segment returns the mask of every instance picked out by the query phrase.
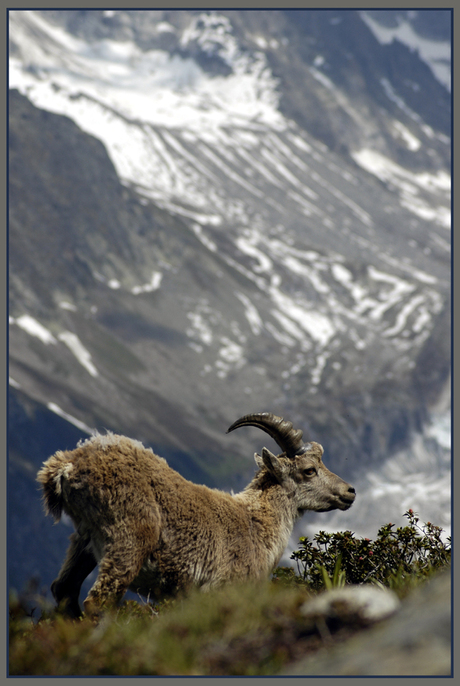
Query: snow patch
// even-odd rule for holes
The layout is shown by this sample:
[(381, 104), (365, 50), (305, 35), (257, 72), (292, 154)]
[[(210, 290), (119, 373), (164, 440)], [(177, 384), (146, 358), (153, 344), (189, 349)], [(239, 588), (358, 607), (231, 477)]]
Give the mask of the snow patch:
[(186, 335), (193, 338), (198, 338), (204, 345), (210, 346), (213, 340), (213, 336), (211, 328), (204, 319), (201, 313), (195, 312), (188, 312), (187, 317), (191, 322), (191, 327), (186, 330)]
[(27, 88), (32, 101), (42, 100), (40, 106), (65, 114), (61, 110), (69, 96), (85, 93), (112, 111), (119, 111), (129, 120), (139, 119), (156, 125), (177, 126), (200, 131), (247, 120), (284, 128), (284, 119), (277, 110), (279, 96), (276, 91), (277, 81), (271, 73), (263, 53), (240, 52), (228, 18), (204, 13), (195, 18), (190, 27), (184, 31), (181, 40), (183, 47), (196, 40), (204, 52), (218, 55), (232, 67), (232, 73), (227, 77), (209, 76), (191, 59), (184, 59), (160, 50), (141, 51), (131, 40), (123, 43), (110, 40), (102, 40), (88, 43), (81, 39), (76, 39), (64, 30), (50, 25), (33, 11), (13, 12), (9, 14), (11, 36), (24, 54), (26, 63), (47, 69), (47, 78), (59, 87), (56, 92), (48, 86), (41, 89), (36, 75), (23, 69), (18, 59), (12, 58), (10, 76), (10, 87)]
[(244, 294), (240, 292), (235, 292), (236, 297), (241, 301), (245, 308), (245, 316), (248, 321), (253, 334), (255, 335), (259, 335), (263, 328), (263, 322), (256, 308), (252, 303), (248, 297)]
[(393, 121), (393, 127), (396, 137), (401, 138), (409, 150), (414, 152), (420, 149), (421, 145), (420, 140), (413, 135), (402, 123), (398, 121)]
[(273, 268), (273, 261), (265, 255), (262, 251), (254, 245), (258, 241), (258, 237), (248, 239), (243, 237), (240, 237), (236, 239), (235, 243), (241, 252), (253, 258), (259, 264), (254, 265), (253, 269), (255, 273), (271, 272)]
[(159, 33), (175, 33), (176, 31), (175, 27), (169, 23), (165, 21), (161, 22), (159, 22), (156, 26), (156, 31)]
[(217, 370), (217, 377), (225, 379), (230, 371), (239, 369), (245, 365), (247, 360), (244, 356), (244, 350), (242, 346), (227, 337), (222, 337), (221, 342), (223, 347), (219, 351), (219, 357), (222, 359), (218, 359), (215, 363)]
[(392, 42), (396, 39), (410, 48), (417, 51), (421, 59), (427, 63), (436, 78), (450, 91), (451, 87), (451, 48), (450, 41), (438, 41), (431, 39), (425, 38), (416, 33), (411, 24), (407, 21), (400, 18), (396, 27), (389, 27), (383, 26), (365, 11), (361, 11), (360, 14), (365, 23), (367, 24), (379, 42), (383, 44), (387, 44)]
[(51, 332), (42, 325), (35, 319), (29, 315), (23, 315), (15, 320), (16, 324), (30, 335), (38, 338), (46, 345), (58, 343), (56, 339), (51, 333)]
[(75, 305), (67, 301), (62, 301), (59, 303), (59, 307), (62, 309), (70, 311), (77, 311), (77, 309)]
[(196, 236), (205, 247), (212, 252), (217, 253), (217, 245), (208, 237), (203, 233), (202, 227), (197, 223), (193, 223), (191, 227)]
[(311, 381), (313, 385), (318, 385), (321, 380), (322, 373), (326, 365), (328, 357), (329, 357), (330, 353), (323, 353), (317, 356), (316, 365), (311, 372)]
[(219, 354), (226, 362), (231, 363), (239, 363), (243, 358), (243, 347), (228, 338), (224, 337), (221, 340), (223, 347), (220, 349)]
[(97, 370), (92, 361), (91, 355), (83, 345), (77, 336), (73, 333), (65, 330), (58, 335), (59, 340), (63, 342), (70, 350), (74, 355), (78, 361), (88, 372), (91, 376), (96, 377), (99, 375)]
[(272, 286), (270, 289), (270, 294), (278, 309), (272, 312), (282, 324), (283, 322), (288, 334), (293, 335), (301, 340), (305, 340), (305, 334), (319, 344), (324, 347), (335, 333), (335, 328), (329, 318), (322, 314), (312, 309), (308, 309), (280, 291), (279, 289)]
[(287, 135), (290, 141), (296, 146), (304, 152), (311, 155), (313, 149), (303, 138), (296, 134), (289, 132)]
[[(295, 346), (295, 342), (294, 338), (279, 331), (275, 327), (271, 322), (266, 322), (265, 327), (267, 330), (280, 345), (291, 348)], [(275, 312), (272, 314), (279, 319), (280, 313)], [(287, 319), (287, 327), (289, 327), (290, 323)], [(301, 336), (299, 340), (302, 340)], [(283, 327), (286, 328), (286, 326)]]
[[(360, 166), (386, 183), (391, 184), (400, 191), (402, 205), (419, 216), (429, 221), (433, 221), (449, 230), (451, 225), (450, 204), (451, 176), (442, 170), (434, 174), (428, 172), (422, 173), (410, 172), (375, 150), (362, 149), (352, 153), (352, 157)], [(420, 190), (433, 194), (438, 198), (438, 202), (444, 203), (436, 206), (435, 201), (428, 203), (427, 199), (419, 196)]]
[[(408, 316), (419, 306), (424, 303), (425, 299), (424, 295), (417, 295), (408, 302), (404, 306), (399, 312), (394, 325), (388, 328), (383, 332), (383, 336), (388, 337), (397, 335), (402, 331), (406, 324)], [(423, 325), (427, 325), (431, 318), (426, 310), (423, 320), (417, 320), (417, 327), (414, 326), (414, 330), (420, 331)]]
[(396, 304), (406, 295), (410, 293), (415, 289), (414, 285), (408, 283), (397, 277), (380, 271), (369, 265), (368, 273), (371, 278), (377, 281), (386, 283), (393, 287), (391, 291), (380, 290), (379, 295), (380, 302), (374, 305), (370, 313), (370, 317), (375, 320), (380, 319), (385, 312)]
[(150, 282), (142, 286), (136, 286), (131, 289), (131, 291), (135, 296), (141, 293), (145, 293), (154, 291), (159, 289), (160, 287), (163, 275), (161, 272), (156, 272), (154, 271)]
[(46, 407), (53, 412), (66, 420), (85, 432), (86, 433), (91, 434), (95, 431), (89, 427), (83, 422), (77, 419), (71, 415), (65, 412), (55, 403), (49, 402)]

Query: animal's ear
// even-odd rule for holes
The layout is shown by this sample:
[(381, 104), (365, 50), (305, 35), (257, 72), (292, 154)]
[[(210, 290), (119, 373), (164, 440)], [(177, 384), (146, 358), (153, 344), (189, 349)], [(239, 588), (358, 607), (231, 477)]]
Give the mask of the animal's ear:
[(254, 453), (254, 457), (256, 464), (259, 468), (262, 468), (264, 465), (264, 463), (261, 456), (258, 453)]
[(283, 481), (286, 471), (286, 466), (284, 462), (280, 461), (278, 457), (265, 448), (262, 448), (262, 459), (263, 463), (267, 469), (280, 483)]

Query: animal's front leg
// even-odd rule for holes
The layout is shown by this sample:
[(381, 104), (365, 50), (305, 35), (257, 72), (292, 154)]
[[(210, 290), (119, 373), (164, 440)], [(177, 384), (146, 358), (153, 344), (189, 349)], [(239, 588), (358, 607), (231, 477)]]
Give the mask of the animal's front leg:
[(100, 611), (107, 607), (113, 606), (120, 601), (132, 582), (137, 576), (148, 553), (144, 545), (128, 545), (123, 539), (106, 545), (104, 555), (99, 564), (99, 572), (97, 578), (84, 602), (85, 614), (93, 617), (99, 615)]

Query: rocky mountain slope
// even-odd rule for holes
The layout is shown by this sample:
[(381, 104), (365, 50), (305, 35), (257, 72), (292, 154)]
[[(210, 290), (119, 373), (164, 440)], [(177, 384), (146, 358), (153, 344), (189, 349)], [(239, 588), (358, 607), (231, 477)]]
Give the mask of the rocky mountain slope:
[[(55, 528), (43, 518), (33, 476), (41, 462), (55, 449), (69, 447), (94, 428), (121, 431), (150, 444), (187, 478), (225, 488), (241, 488), (253, 474), (253, 452), (271, 440), (254, 430), (225, 436), (226, 427), (245, 412), (269, 410), (284, 415), (325, 446), (325, 463), (345, 478), (363, 483), (362, 498), (338, 525), (360, 531), (380, 516), (376, 501), (390, 511), (383, 519), (396, 521), (404, 504), (439, 514), (448, 525), (450, 317), (450, 94), (445, 77), (449, 55), (448, 12), (432, 11), (432, 23), (404, 13), (384, 16), (350, 11), (62, 11), (10, 11), (9, 182), (10, 386), (10, 557), (13, 583), (22, 583), (32, 572), (47, 580), (70, 530)], [(32, 535), (38, 547), (35, 570), (17, 554), (21, 540)], [(435, 490), (423, 494), (424, 474), (435, 471)], [(24, 498), (30, 501), (32, 516), (23, 512)], [(394, 481), (391, 459), (401, 466)], [(316, 529), (328, 520), (309, 518)], [(398, 31), (399, 40), (387, 41), (390, 31)]]

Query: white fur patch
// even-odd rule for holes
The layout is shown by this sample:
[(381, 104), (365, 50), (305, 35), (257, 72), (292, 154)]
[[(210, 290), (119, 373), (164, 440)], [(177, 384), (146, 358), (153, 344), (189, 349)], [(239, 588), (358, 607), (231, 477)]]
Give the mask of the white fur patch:
[(59, 496), (61, 493), (61, 482), (62, 478), (68, 479), (70, 474), (74, 467), (71, 462), (67, 462), (60, 468), (54, 478), (55, 488), (56, 488), (56, 492)]
[(110, 431), (109, 431), (104, 435), (100, 434), (97, 432), (85, 440), (80, 440), (77, 445), (77, 447), (97, 447), (106, 450), (113, 447), (119, 447), (123, 444), (129, 443), (135, 448), (142, 450), (147, 450), (140, 441), (116, 434)]

